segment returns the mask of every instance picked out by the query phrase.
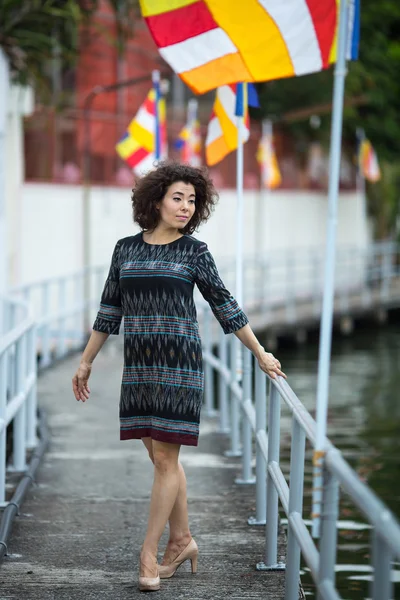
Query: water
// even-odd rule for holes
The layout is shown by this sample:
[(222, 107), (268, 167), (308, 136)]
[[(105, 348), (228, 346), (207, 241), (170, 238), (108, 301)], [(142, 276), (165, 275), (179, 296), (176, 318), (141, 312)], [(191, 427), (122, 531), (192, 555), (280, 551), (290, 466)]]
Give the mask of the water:
[[(330, 386), (330, 401), (328, 419), (328, 437), (343, 453), (346, 459), (362, 478), (378, 495), (396, 515), (400, 518), (400, 338), (400, 325), (394, 321), (383, 328), (370, 324), (358, 327), (352, 336), (347, 338), (335, 336), (333, 341)], [(370, 568), (369, 545), (370, 530), (362, 516), (356, 511), (347, 497), (341, 493), (337, 562), (337, 587), (342, 597), (347, 600), (358, 600), (372, 598), (369, 587), (372, 573)], [(314, 415), (317, 380), (318, 337), (306, 346), (281, 348), (276, 352), (288, 377), (289, 383), (310, 412)], [(289, 411), (282, 412), (283, 426), (281, 452), (284, 472), (288, 467), (289, 456), (288, 435), (290, 428)], [(304, 517), (310, 516), (311, 501), (310, 490), (312, 478), (311, 449), (307, 450)], [(307, 599), (315, 598), (312, 578), (303, 564), (302, 573), (302, 583)], [(392, 577), (395, 582), (395, 598), (400, 600), (400, 562), (394, 565)]]

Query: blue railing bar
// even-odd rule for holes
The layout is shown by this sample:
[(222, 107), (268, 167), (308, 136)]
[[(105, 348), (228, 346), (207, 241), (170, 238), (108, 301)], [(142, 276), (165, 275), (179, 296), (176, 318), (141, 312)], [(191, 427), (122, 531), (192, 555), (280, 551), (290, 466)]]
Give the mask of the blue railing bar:
[(252, 353), (246, 349), (243, 356), (243, 399), (241, 403), (241, 407), (245, 418), (242, 419), (242, 478), (236, 479), (236, 483), (243, 484), (251, 484), (256, 482), (253, 476), (251, 463), (252, 457), (252, 434), (255, 429), (255, 411), (251, 401), (252, 365)]
[(334, 588), (335, 584), (335, 572), (337, 539), (337, 529), (339, 498), (339, 487), (337, 477), (326, 468), (323, 469), (323, 491), (321, 517), (321, 537), (319, 546), (320, 554), (320, 563), (319, 578), (320, 582), (325, 581), (331, 581)]
[(370, 523), (372, 525), (379, 530), (381, 536), (385, 541), (396, 557), (400, 559), (400, 525), (393, 515), (389, 510), (370, 488), (369, 488), (359, 479), (354, 471), (346, 462), (337, 448), (331, 447), (328, 451), (325, 458), (325, 463), (328, 469), (335, 474), (339, 481), (340, 486), (345, 490), (365, 515)]
[[(290, 464), (289, 513), (297, 512), (302, 516), (303, 506), (303, 491), (305, 448), (305, 434), (301, 427), (294, 417), (292, 419), (292, 438)], [(298, 594), (300, 579), (300, 563), (301, 551), (300, 546), (291, 528), (289, 519), (288, 521), (287, 548), (286, 591), (286, 600), (298, 600)]]
[(251, 398), (248, 398), (242, 402), (242, 409), (244, 413), (245, 413), (253, 431), (255, 432), (256, 430), (256, 415), (254, 407)]
[(26, 331), (34, 326), (34, 322), (32, 317), (28, 316), (10, 331), (2, 335), (2, 339), (0, 341), (0, 355), (7, 351), (11, 347), (16, 344), (17, 341)]
[(268, 473), (272, 480), (276, 489), (281, 503), (286, 515), (289, 516), (289, 487), (280, 467), (276, 461), (273, 461), (268, 464), (267, 469)]
[(337, 592), (331, 580), (325, 580), (320, 582), (318, 592), (319, 593), (318, 600), (319, 600), (320, 596), (322, 600), (342, 600), (340, 595)]
[(268, 444), (266, 432), (266, 421), (267, 391), (266, 387), (267, 379), (261, 369), (257, 368), (255, 372), (255, 390), (256, 404), (255, 411), (256, 433), (255, 437), (256, 441), (256, 512), (255, 516), (248, 519), (248, 524), (259, 525), (266, 523), (266, 486), (267, 472), (266, 468), (268, 452)]
[(267, 482), (267, 511), (266, 534), (266, 544), (265, 563), (269, 568), (277, 564), (277, 545), (278, 523), (278, 491), (276, 486), (271, 484), (274, 482), (272, 476), (274, 471), (272, 467), (274, 463), (279, 467), (280, 441), (280, 413), (281, 407), (278, 389), (272, 385), (269, 401), (268, 412), (268, 434), (269, 438), (268, 443)]
[(259, 447), (265, 461), (266, 462), (267, 462), (268, 456), (268, 438), (267, 434), (265, 430), (258, 430), (256, 434), (256, 439), (258, 447)]
[(371, 588), (373, 600), (391, 600), (393, 597), (393, 588), (391, 580), (391, 555), (388, 546), (377, 531), (373, 531), (372, 537), (373, 535), (372, 549), (374, 573)]
[[(36, 382), (36, 377), (33, 373), (29, 376), (25, 380), (26, 389), (22, 391), (17, 394), (10, 400), (6, 404), (5, 415), (5, 419), (6, 427), (10, 423), (18, 411), (21, 405), (26, 399), (29, 393), (35, 384)], [(0, 429), (1, 432), (1, 426)]]
[[(285, 401), (287, 405), (292, 411), (293, 415), (304, 430), (308, 439), (315, 445), (316, 433), (316, 423), (289, 385), (282, 377), (270, 381), (278, 389), (281, 396)], [(332, 445), (326, 437), (326, 444), (330, 446)]]
[(309, 531), (303, 520), (301, 514), (294, 512), (288, 516), (288, 523), (291, 527), (301, 548), (305, 561), (309, 568), (315, 583), (318, 583), (319, 559), (319, 554)]

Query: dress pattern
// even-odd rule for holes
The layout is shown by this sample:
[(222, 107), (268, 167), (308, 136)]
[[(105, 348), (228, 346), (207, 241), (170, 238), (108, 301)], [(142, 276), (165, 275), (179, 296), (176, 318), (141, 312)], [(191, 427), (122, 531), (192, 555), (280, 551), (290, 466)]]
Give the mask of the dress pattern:
[(193, 293), (196, 284), (227, 335), (247, 325), (248, 319), (221, 280), (213, 258), (206, 244), (187, 234), (169, 244), (155, 245), (146, 243), (141, 233), (118, 241), (115, 247), (108, 276), (104, 286), (99, 310), (92, 329), (110, 334), (118, 334), (122, 318), (124, 318), (124, 363), (119, 408), (121, 440), (149, 437), (164, 442), (196, 446), (198, 442), (200, 412), (203, 399), (204, 379), (201, 342)]

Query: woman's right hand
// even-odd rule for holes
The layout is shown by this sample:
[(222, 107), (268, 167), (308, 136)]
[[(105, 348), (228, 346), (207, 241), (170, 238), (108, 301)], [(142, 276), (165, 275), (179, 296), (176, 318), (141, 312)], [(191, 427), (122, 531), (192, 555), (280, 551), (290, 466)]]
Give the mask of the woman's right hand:
[(90, 394), (90, 390), (88, 386), (88, 381), (91, 373), (92, 365), (82, 360), (77, 371), (72, 379), (73, 390), (76, 400), (84, 402), (88, 399)]

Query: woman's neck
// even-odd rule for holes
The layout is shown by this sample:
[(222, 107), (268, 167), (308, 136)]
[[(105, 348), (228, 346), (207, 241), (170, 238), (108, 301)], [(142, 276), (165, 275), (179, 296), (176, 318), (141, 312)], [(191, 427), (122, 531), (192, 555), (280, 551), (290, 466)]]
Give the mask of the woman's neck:
[(174, 241), (178, 239), (183, 235), (178, 229), (174, 230), (163, 230), (156, 228), (155, 230), (143, 231), (143, 238), (145, 242), (152, 244), (167, 244)]

